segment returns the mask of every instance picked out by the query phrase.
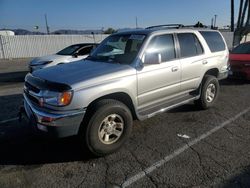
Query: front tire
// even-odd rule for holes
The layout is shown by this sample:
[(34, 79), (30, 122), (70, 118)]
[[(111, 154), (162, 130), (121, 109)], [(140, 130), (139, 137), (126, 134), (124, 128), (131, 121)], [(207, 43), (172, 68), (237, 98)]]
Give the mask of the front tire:
[(201, 109), (207, 109), (213, 106), (217, 100), (219, 95), (220, 89), (219, 83), (216, 77), (214, 76), (209, 75), (205, 75), (205, 76), (202, 83), (201, 88), (201, 94), (200, 98), (196, 101), (195, 102), (197, 106)]
[(96, 156), (102, 156), (113, 153), (121, 147), (129, 136), (131, 132), (132, 128), (133, 121), (132, 116), (130, 111), (126, 105), (116, 100), (108, 99), (103, 100), (99, 101), (88, 109), (87, 117), (83, 122), (82, 126), (84, 126), (84, 131), (80, 135), (81, 139), (84, 139), (85, 144), (90, 152)]

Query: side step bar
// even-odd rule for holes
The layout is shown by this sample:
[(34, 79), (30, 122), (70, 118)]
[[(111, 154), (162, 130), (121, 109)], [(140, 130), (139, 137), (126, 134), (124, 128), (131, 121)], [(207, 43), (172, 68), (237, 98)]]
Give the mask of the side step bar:
[(198, 99), (198, 97), (194, 97), (190, 99), (188, 99), (179, 103), (175, 104), (171, 106), (169, 106), (165, 108), (163, 108), (157, 111), (147, 115), (147, 118), (150, 118), (156, 115), (167, 111), (177, 107), (180, 106), (181, 106), (188, 103), (193, 101), (197, 99)]
[(140, 120), (144, 120), (152, 117), (161, 113), (168, 111), (172, 109), (183, 105), (198, 99), (200, 98), (199, 94), (198, 96), (187, 97), (181, 101), (174, 103), (170, 104), (172, 103), (167, 103), (163, 106), (164, 105), (159, 105), (157, 109), (157, 107), (155, 107), (150, 110), (150, 109), (143, 111), (137, 112), (138, 117)]

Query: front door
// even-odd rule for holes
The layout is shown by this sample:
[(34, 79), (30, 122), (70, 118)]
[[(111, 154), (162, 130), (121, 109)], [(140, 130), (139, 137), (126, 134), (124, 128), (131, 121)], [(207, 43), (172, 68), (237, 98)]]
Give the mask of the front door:
[[(163, 35), (158, 35), (152, 38), (147, 47), (143, 56), (144, 65), (142, 69), (137, 71), (138, 93), (138, 100), (139, 108), (147, 107), (156, 103), (170, 99), (176, 94), (180, 92), (180, 88), (181, 70), (180, 61), (176, 58), (176, 54), (174, 38), (172, 34), (165, 34)], [(148, 55), (151, 55), (154, 54), (158, 62), (153, 62), (153, 57), (150, 63), (150, 58), (146, 59)]]

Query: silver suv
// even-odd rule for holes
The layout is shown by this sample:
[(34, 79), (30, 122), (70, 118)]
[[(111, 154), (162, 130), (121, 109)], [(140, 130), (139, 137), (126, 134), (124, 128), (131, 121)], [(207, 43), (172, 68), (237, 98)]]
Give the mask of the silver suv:
[(228, 77), (228, 50), (222, 35), (216, 30), (193, 29), (189, 28), (173, 29), (158, 27), (153, 27), (148, 29), (128, 31), (114, 34), (105, 39), (85, 60), (74, 63), (51, 67), (43, 70), (39, 70), (26, 76), (24, 90), (24, 106), (23, 110), (34, 127), (41, 131), (61, 137), (78, 135), (81, 141), (93, 154), (100, 156), (112, 153), (122, 146), (132, 130), (133, 119), (143, 120), (176, 107), (192, 101), (202, 109), (206, 109), (214, 105), (219, 95), (219, 80)]

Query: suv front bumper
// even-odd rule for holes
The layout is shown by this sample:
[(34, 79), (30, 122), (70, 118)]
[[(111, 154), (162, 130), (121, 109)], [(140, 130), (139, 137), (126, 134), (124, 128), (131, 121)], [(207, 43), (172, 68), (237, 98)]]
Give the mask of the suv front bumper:
[(21, 117), (23, 115), (27, 118), (25, 118), (28, 122), (34, 129), (56, 137), (66, 137), (70, 136), (77, 135), (82, 121), (86, 111), (86, 109), (70, 111), (54, 112), (47, 112), (37, 108), (27, 99), (25, 95), (24, 96), (24, 100), (23, 107), (21, 107), (20, 113)]

